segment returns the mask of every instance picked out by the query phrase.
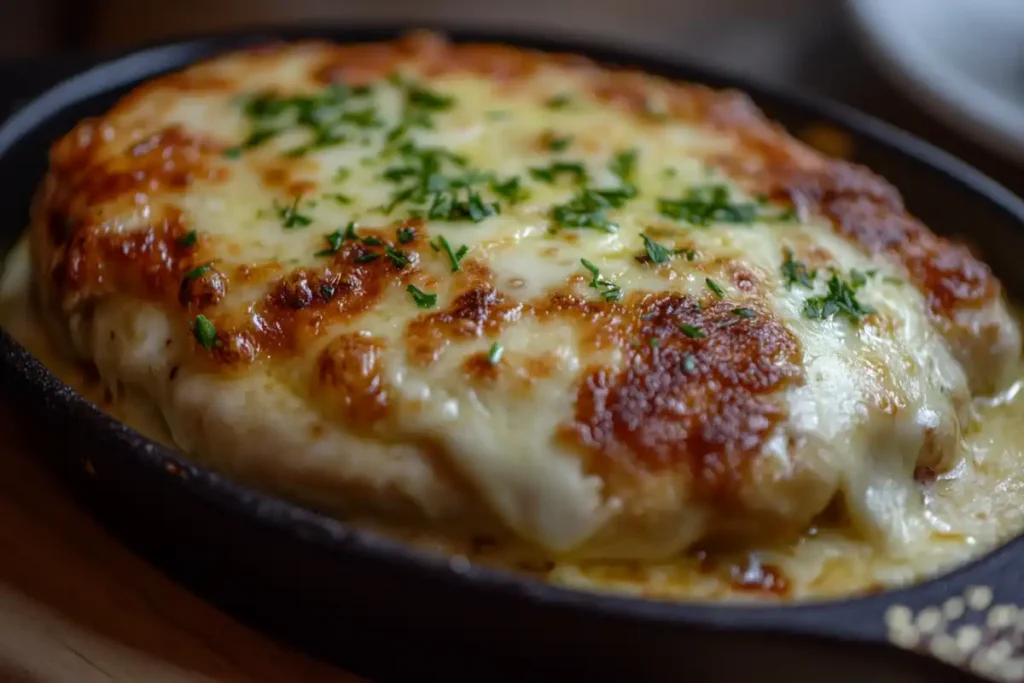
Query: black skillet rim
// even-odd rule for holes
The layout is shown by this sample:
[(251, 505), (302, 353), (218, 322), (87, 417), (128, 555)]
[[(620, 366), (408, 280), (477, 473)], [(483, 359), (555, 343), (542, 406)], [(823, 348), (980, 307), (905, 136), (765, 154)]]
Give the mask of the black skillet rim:
[[(57, 403), (74, 419), (116, 439), (146, 467), (174, 478), (187, 494), (198, 496), (229, 513), (344, 554), (416, 571), (425, 580), (447, 582), (467, 591), (518, 597), (542, 605), (589, 612), (597, 616), (715, 629), (737, 629), (851, 637), (850, 621), (876, 620), (888, 605), (914, 601), (902, 599), (923, 590), (940, 601), (954, 593), (942, 589), (948, 584), (959, 585), (981, 565), (1003, 565), (1024, 540), (1021, 536), (952, 571), (917, 584), (873, 595), (778, 605), (752, 605), (677, 603), (571, 589), (418, 551), (373, 533), (347, 527), (344, 523), (234, 481), (149, 440), (106, 413), (65, 385), (0, 327), (0, 355), (4, 364), (25, 382), (37, 388), (44, 400)], [(774, 87), (658, 53), (512, 26), (500, 31), (455, 25), (413, 24), (296, 24), (272, 27), (258, 26), (178, 37), (103, 56), (101, 61), (45, 90), (0, 125), (0, 165), (7, 150), (44, 120), (86, 98), (140, 82), (233, 49), (272, 42), (317, 38), (341, 42), (364, 42), (393, 38), (415, 28), (437, 31), (458, 42), (496, 42), (537, 49), (582, 54), (602, 63), (634, 66), (650, 73), (744, 91), (756, 102), (774, 102), (833, 123), (949, 178), (1024, 227), (1024, 202), (1007, 189), (959, 159), (891, 125), (840, 103), (797, 91)], [(189, 476), (167, 475), (169, 464)], [(877, 628), (865, 628), (862, 635), (875, 639)]]

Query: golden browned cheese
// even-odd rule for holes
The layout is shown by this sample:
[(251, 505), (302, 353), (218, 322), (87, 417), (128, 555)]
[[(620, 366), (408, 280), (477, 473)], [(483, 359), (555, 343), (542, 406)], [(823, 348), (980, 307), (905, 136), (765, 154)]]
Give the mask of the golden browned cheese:
[[(450, 44), (434, 34), (417, 34), (392, 42), (352, 45), (311, 42), (273, 46), (226, 55), (140, 86), (101, 117), (84, 121), (55, 144), (31, 219), (33, 278), (48, 325), (72, 355), (96, 365), (103, 380), (155, 408), (175, 446), (229, 473), (323, 509), (447, 537), (485, 534), (558, 560), (663, 560), (695, 547), (793, 543), (812, 529), (829, 527), (896, 556), (937, 533), (927, 500), (935, 479), (960, 468), (968, 455), (963, 436), (977, 418), (973, 398), (1002, 390), (1015, 379), (1021, 340), (993, 273), (964, 247), (937, 236), (906, 212), (898, 192), (871, 171), (815, 153), (766, 120), (743, 95), (600, 66), (582, 58), (494, 45)], [(790, 592), (792, 580), (774, 564), (756, 564), (730, 580), (737, 591)]]

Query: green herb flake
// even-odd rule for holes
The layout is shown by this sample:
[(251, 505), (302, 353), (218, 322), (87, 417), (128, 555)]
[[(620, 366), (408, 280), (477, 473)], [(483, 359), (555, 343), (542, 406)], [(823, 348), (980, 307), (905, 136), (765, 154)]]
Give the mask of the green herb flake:
[(323, 257), (332, 255), (338, 252), (346, 238), (339, 228), (331, 233), (324, 236), (328, 244), (328, 248), (322, 250), (315, 253), (315, 257)]
[(301, 200), (301, 196), (296, 196), (290, 205), (281, 205), (274, 201), (274, 208), (285, 229), (290, 229), (300, 227), (306, 227), (312, 223), (313, 219), (309, 216), (301, 213), (299, 209), (299, 204)]
[(679, 323), (677, 326), (687, 337), (692, 339), (705, 338), (706, 334), (699, 328), (693, 325), (685, 323)]
[(552, 110), (559, 110), (567, 108), (572, 102), (572, 98), (568, 93), (563, 93), (554, 96), (546, 100), (544, 104), (545, 107)]
[(232, 160), (240, 158), (242, 154), (242, 148), (237, 146), (235, 147), (231, 147), (226, 149), (222, 151), (222, 156), (227, 159), (232, 159)]
[(711, 290), (718, 299), (722, 299), (724, 296), (724, 290), (714, 280), (710, 278), (706, 278), (705, 283), (708, 289)]
[(429, 90), (421, 86), (414, 85), (407, 88), (406, 95), (407, 104), (412, 107), (428, 111), (440, 112), (448, 110), (453, 106), (455, 101), (453, 97)]
[(838, 273), (833, 273), (827, 284), (827, 293), (822, 296), (812, 297), (805, 302), (803, 313), (806, 318), (817, 320), (825, 320), (840, 314), (852, 323), (856, 324), (863, 318), (876, 312), (873, 307), (860, 303), (856, 297), (856, 291), (860, 285), (853, 283), (848, 283), (840, 277)]
[(420, 308), (427, 309), (434, 307), (437, 301), (437, 295), (424, 292), (413, 285), (410, 284), (406, 289), (411, 295), (415, 304)]
[(631, 183), (635, 176), (638, 157), (638, 152), (635, 148), (617, 153), (613, 158), (609, 165), (609, 170), (615, 175), (624, 183)]
[(695, 226), (707, 226), (716, 222), (732, 224), (750, 224), (758, 218), (758, 205), (754, 203), (736, 203), (731, 200), (729, 189), (722, 185), (691, 187), (681, 199), (658, 198), (658, 209), (660, 214), (673, 220), (682, 221)]
[(396, 233), (399, 243), (404, 244), (408, 243), (414, 240), (416, 235), (415, 229), (412, 227), (404, 227), (398, 229)]
[(352, 204), (352, 198), (347, 195), (340, 193), (329, 193), (324, 195), (323, 195), (325, 199), (329, 199), (342, 206), (347, 206)]
[(550, 151), (556, 153), (562, 152), (569, 148), (573, 141), (574, 137), (570, 135), (560, 136), (556, 135), (553, 131), (546, 131), (543, 136), (544, 146)]
[(621, 300), (623, 294), (620, 286), (608, 280), (601, 275), (599, 269), (591, 262), (586, 259), (580, 258), (581, 264), (591, 273), (592, 277), (589, 286), (601, 292), (601, 296), (608, 302), (615, 302)]
[(451, 267), (451, 272), (456, 272), (460, 270), (460, 263), (462, 259), (468, 251), (468, 247), (464, 245), (457, 251), (453, 251), (449, 242), (444, 236), (438, 236), (431, 244), (435, 251), (443, 251), (449, 259)]
[(384, 250), (385, 254), (396, 268), (402, 269), (411, 263), (406, 253), (396, 249), (389, 245), (385, 245)]
[(190, 247), (195, 245), (198, 240), (198, 234), (196, 230), (192, 230), (184, 235), (176, 239), (176, 244), (181, 247)]
[(635, 196), (635, 191), (630, 187), (598, 189), (586, 188), (577, 193), (571, 200), (563, 204), (552, 206), (551, 217), (558, 228), (589, 228), (611, 233), (618, 231), (618, 225), (607, 217), (606, 212), (613, 208), (620, 208), (629, 199)]
[(660, 339), (656, 338), (650, 338), (649, 340), (649, 344), (651, 348), (655, 348), (655, 349), (660, 347)]
[(330, 301), (333, 297), (335, 293), (335, 289), (332, 285), (324, 284), (320, 286), (319, 290), (324, 301)]
[(754, 317), (756, 313), (751, 309), (742, 307), (731, 309), (731, 313), (741, 318), (750, 319)]
[(527, 190), (521, 186), (521, 178), (518, 176), (514, 176), (504, 181), (500, 182), (494, 180), (491, 184), (491, 190), (498, 196), (506, 201), (509, 205), (514, 205), (527, 198), (528, 194)]
[(587, 173), (582, 163), (576, 162), (556, 161), (546, 167), (538, 167), (530, 168), (529, 172), (532, 178), (538, 181), (549, 184), (553, 184), (557, 182), (560, 176), (566, 175), (571, 176), (574, 182), (579, 183), (585, 182), (587, 178)]
[(356, 263), (368, 263), (373, 262), (381, 258), (381, 254), (374, 252), (364, 252), (354, 259)]
[(488, 352), (488, 362), (492, 365), (496, 365), (500, 363), (504, 352), (504, 347), (498, 342), (494, 342)]
[(356, 231), (356, 225), (355, 221), (350, 221), (346, 226), (343, 235), (343, 241), (355, 240), (359, 240), (360, 239)]
[(672, 253), (667, 248), (651, 239), (645, 234), (641, 234), (647, 256), (653, 263), (662, 264), (671, 260)]
[(813, 289), (813, 281), (816, 276), (816, 271), (808, 269), (805, 263), (794, 260), (794, 252), (787, 247), (784, 251), (784, 260), (781, 267), (781, 272), (784, 278), (787, 289), (790, 289), (795, 284), (802, 286), (808, 289)]
[(183, 280), (188, 281), (194, 280), (200, 278), (212, 268), (212, 264), (204, 264), (198, 266), (187, 272), (183, 276)]
[(204, 315), (201, 314), (196, 316), (191, 326), (192, 333), (197, 342), (206, 350), (212, 350), (215, 346), (219, 346), (220, 342), (216, 328), (212, 322)]

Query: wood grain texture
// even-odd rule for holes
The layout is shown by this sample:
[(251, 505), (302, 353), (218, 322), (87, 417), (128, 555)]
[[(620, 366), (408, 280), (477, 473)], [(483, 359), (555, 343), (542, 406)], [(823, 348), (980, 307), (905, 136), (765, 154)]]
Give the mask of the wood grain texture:
[(354, 683), (361, 679), (281, 646), (204, 603), (118, 543), (73, 502), (38, 460), (39, 456), (4, 409), (0, 408), (0, 659), (0, 683), (123, 683), (276, 682), (284, 681)]

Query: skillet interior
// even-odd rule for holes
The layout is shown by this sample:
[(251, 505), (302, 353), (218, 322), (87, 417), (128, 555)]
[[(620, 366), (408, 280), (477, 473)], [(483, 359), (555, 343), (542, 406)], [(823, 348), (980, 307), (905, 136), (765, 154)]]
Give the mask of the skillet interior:
[[(544, 664), (595, 665), (605, 675), (686, 674), (701, 680), (733, 680), (758, 660), (759, 671), (786, 670), (791, 680), (818, 680), (824, 662), (852, 681), (904, 670), (896, 680), (941, 680), (936, 672), (906, 673), (913, 660), (886, 649), (866, 658), (861, 648), (886, 641), (885, 610), (894, 603), (918, 610), (963, 592), (971, 584), (990, 585), (1004, 601), (1024, 594), (1013, 566), (1023, 547), (1019, 540), (952, 574), (910, 588), (861, 599), (770, 608), (673, 605), (574, 592), (423, 555), (227, 481), (150, 442), (101, 413), (54, 378), (5, 334), (0, 342), (2, 382), (40, 434), (52, 435), (48, 453), (90, 508), (141, 551), (207, 597), (277, 633), (352, 666), (355, 642), (386, 637), (407, 653), (412, 646), (447, 666), (466, 659), (464, 647), (479, 640), (479, 653), (497, 645), (506, 657), (545, 658)], [(448, 32), (456, 39), (492, 40), (583, 53), (605, 62), (638, 66), (652, 72), (746, 90), (768, 114), (792, 130), (826, 120), (853, 135), (856, 160), (878, 170), (902, 190), (912, 211), (939, 232), (967, 235), (1013, 293), (1024, 294), (1024, 277), (1012, 265), (1024, 242), (1024, 203), (962, 164), (879, 123), (838, 107), (773, 93), (755, 85), (648, 58), (560, 40), (526, 40), (509, 36)], [(156, 47), (113, 60), (58, 86), (31, 104), (0, 129), (0, 171), (6, 182), (0, 205), (7, 227), (0, 238), (6, 250), (27, 222), (28, 201), (45, 168), (48, 144), (84, 116), (100, 113), (140, 81), (218, 52), (279, 37), (325, 36), (343, 41), (391, 37), (395, 29), (333, 30), (322, 28), (228, 34)], [(381, 662), (370, 659), (361, 666), (377, 671)], [(788, 637), (808, 633), (822, 640)], [(96, 475), (85, 474), (86, 460)]]

